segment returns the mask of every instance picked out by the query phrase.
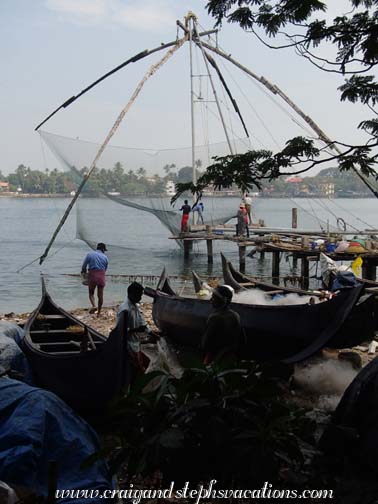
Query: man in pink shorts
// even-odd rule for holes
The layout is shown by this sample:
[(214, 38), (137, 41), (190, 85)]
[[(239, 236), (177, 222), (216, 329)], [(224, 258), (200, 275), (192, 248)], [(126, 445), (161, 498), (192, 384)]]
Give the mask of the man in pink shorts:
[(97, 246), (96, 250), (88, 253), (85, 258), (82, 267), (82, 274), (87, 272), (88, 268), (88, 283), (89, 299), (92, 306), (92, 310), (96, 311), (95, 296), (95, 291), (97, 286), (98, 307), (97, 310), (97, 315), (99, 318), (103, 302), (103, 293), (106, 282), (106, 271), (108, 267), (108, 259), (105, 253), (107, 249), (105, 244), (100, 242)]

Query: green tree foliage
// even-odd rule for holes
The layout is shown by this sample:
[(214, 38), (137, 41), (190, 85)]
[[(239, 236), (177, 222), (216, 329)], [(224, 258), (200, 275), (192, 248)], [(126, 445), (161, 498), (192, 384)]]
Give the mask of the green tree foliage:
[[(84, 187), (83, 194), (90, 196), (97, 196), (109, 192), (119, 192), (123, 194), (160, 193), (164, 193), (167, 178), (176, 180), (176, 174), (170, 173), (165, 177), (161, 177), (157, 174), (152, 178), (148, 176), (144, 167), (139, 167), (135, 172), (132, 168), (126, 171), (120, 162), (117, 162), (112, 169), (108, 169), (96, 167)], [(35, 194), (67, 194), (77, 189), (88, 169), (86, 166), (80, 169), (73, 167), (70, 172), (56, 170), (58, 169), (41, 171), (32, 169), (22, 164), (18, 166), (15, 172), (5, 176), (0, 175), (0, 179), (9, 182), (11, 191), (16, 191), (19, 187), (24, 193)], [(170, 165), (170, 169), (175, 169), (175, 165)]]
[[(95, 169), (84, 188), (83, 193), (88, 196), (97, 196), (107, 192), (120, 192), (121, 194), (164, 193), (167, 180), (190, 180), (192, 171), (191, 167), (184, 167), (179, 170), (179, 177), (169, 169), (168, 174), (163, 177), (156, 174), (152, 177), (147, 176), (145, 170), (141, 167), (136, 172), (126, 173), (120, 163), (116, 163), (112, 170), (100, 169)], [(24, 193), (37, 194), (68, 194), (72, 191), (76, 190), (87, 170), (86, 166), (80, 170), (74, 168), (69, 172), (61, 172), (56, 169), (43, 171), (32, 170), (24, 165), (20, 165), (15, 172), (6, 176), (0, 176), (0, 180), (9, 182), (11, 191), (16, 191), (19, 187)], [(328, 168), (322, 170), (316, 177), (304, 177), (303, 184), (309, 188), (312, 195), (320, 195), (320, 183), (328, 180), (335, 183), (335, 193), (344, 196), (362, 195), (370, 196), (370, 192), (354, 172), (347, 171), (341, 172), (335, 168)], [(219, 182), (219, 187), (224, 186), (226, 179), (230, 181), (230, 188), (234, 180), (240, 177), (241, 185), (244, 177), (251, 177), (250, 168), (246, 174), (240, 172), (236, 157), (229, 156), (230, 163), (224, 170), (223, 182), (220, 175), (213, 179)], [(277, 196), (283, 196), (288, 195), (288, 185), (284, 177), (274, 179), (264, 186), (264, 195)], [(198, 177), (202, 174), (197, 171)], [(259, 151), (263, 156), (263, 151)]]
[[(198, 180), (197, 186), (189, 183), (177, 185), (178, 195), (187, 190), (200, 193), (206, 185), (214, 185), (217, 189), (235, 184), (243, 191), (261, 187), (263, 182), (270, 181), (282, 175), (294, 175), (303, 173), (315, 166), (321, 166), (331, 162), (342, 171), (353, 170), (365, 176), (377, 178), (375, 167), (378, 155), (378, 121), (376, 107), (378, 99), (378, 85), (375, 75), (367, 73), (375, 69), (378, 62), (378, 0), (348, 0), (346, 12), (341, 12), (332, 20), (326, 17), (328, 1), (315, 0), (208, 0), (206, 8), (220, 26), (223, 22), (235, 23), (272, 49), (294, 48), (299, 55), (324, 72), (338, 73), (346, 77), (345, 83), (339, 88), (341, 100), (353, 103), (362, 103), (373, 116), (360, 123), (359, 129), (366, 134), (366, 142), (361, 145), (350, 145), (338, 139), (322, 148), (315, 147), (314, 141), (301, 137), (288, 140), (283, 150), (277, 153), (269, 151), (252, 151), (240, 155), (215, 158), (214, 162)], [(323, 57), (325, 53), (330, 54), (328, 58)]]
[[(223, 362), (216, 362), (209, 368), (198, 362), (194, 367), (186, 369), (185, 374), (179, 379), (161, 372), (154, 372), (140, 376), (132, 385), (128, 394), (114, 405), (107, 422), (108, 428), (124, 446), (121, 453), (127, 457), (128, 474), (130, 478), (137, 475), (152, 476), (156, 470), (160, 470), (165, 481), (174, 481), (177, 486), (189, 481), (194, 488), (198, 483), (216, 479), (220, 488), (259, 488), (266, 480), (275, 485), (288, 485), (284, 475), (286, 471), (297, 471), (301, 474), (303, 483), (307, 484), (309, 473), (304, 467), (305, 460), (314, 445), (314, 424), (302, 409), (285, 402), (282, 383), (278, 376), (290, 373), (290, 369), (278, 366), (260, 365), (253, 362), (243, 362), (240, 370)], [(160, 385), (149, 392), (144, 389), (156, 379), (160, 379)]]

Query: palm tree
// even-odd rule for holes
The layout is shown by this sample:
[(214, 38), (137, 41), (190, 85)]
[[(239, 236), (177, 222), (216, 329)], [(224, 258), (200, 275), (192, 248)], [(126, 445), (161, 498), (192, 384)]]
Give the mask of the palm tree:
[(137, 170), (137, 174), (140, 178), (144, 178), (145, 177), (147, 172), (146, 171), (143, 167), (141, 167)]

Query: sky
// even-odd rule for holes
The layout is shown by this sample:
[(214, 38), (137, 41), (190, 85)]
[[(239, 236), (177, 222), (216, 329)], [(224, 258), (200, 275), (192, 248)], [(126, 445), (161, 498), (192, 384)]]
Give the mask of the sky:
[[(34, 129), (44, 118), (67, 99), (108, 71), (142, 50), (176, 39), (176, 19), (182, 19), (189, 10), (197, 14), (201, 28), (211, 29), (215, 21), (206, 14), (205, 0), (0, 0), (0, 84), (1, 100), (0, 171), (4, 174), (14, 172), (19, 164), (42, 170), (62, 167), (45, 146)], [(356, 125), (371, 114), (358, 105), (341, 104), (337, 87), (343, 83), (343, 78), (317, 70), (291, 50), (275, 51), (267, 49), (250, 34), (244, 32), (236, 25), (225, 24), (218, 38), (220, 46), (244, 65), (276, 84), (297, 104), (320, 125), (330, 137), (347, 142), (356, 142)], [(188, 48), (183, 49), (168, 61), (146, 85), (114, 140), (115, 144), (141, 148), (161, 148), (188, 147), (190, 143), (190, 118)], [(137, 84), (151, 65), (163, 56), (162, 51), (152, 58), (130, 66), (111, 77), (68, 108), (59, 112), (42, 128), (52, 133), (97, 142), (102, 141), (122, 108), (127, 103)], [(292, 119), (286, 117), (287, 127), (278, 106), (259, 89), (243, 76), (225, 71), (225, 75), (234, 91), (239, 92), (248, 105), (243, 111), (247, 123), (251, 124), (253, 146), (273, 148), (291, 133)], [(211, 86), (208, 80), (198, 77), (195, 85), (204, 92)], [(212, 141), (221, 141), (220, 136), (214, 135)], [(203, 137), (209, 134), (203, 125)], [(197, 72), (204, 72), (199, 62)], [(272, 136), (278, 139), (271, 146)]]

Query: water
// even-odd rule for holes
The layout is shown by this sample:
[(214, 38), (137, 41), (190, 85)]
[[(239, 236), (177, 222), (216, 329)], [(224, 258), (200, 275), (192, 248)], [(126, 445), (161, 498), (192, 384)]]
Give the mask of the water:
[[(19, 272), (21, 268), (41, 255), (70, 200), (65, 198), (0, 198), (0, 226), (2, 249), (0, 294), (0, 313), (30, 311), (36, 307), (40, 298), (40, 274), (46, 275), (49, 291), (58, 304), (68, 309), (88, 305), (87, 290), (76, 275), (80, 273), (82, 261), (89, 249), (85, 243), (76, 239), (76, 213), (74, 209), (58, 237), (49, 257), (40, 268), (38, 261)], [(190, 270), (194, 269), (201, 275), (221, 276), (220, 249), (237, 265), (238, 251), (235, 244), (219, 241), (214, 243), (214, 264), (211, 268), (207, 263), (205, 243), (194, 246), (191, 258), (186, 261), (174, 241), (169, 239), (170, 234), (153, 215), (126, 207), (120, 207), (105, 199), (88, 199), (83, 202), (83, 207), (91, 218), (94, 230), (98, 230), (97, 241), (105, 241), (104, 234), (110, 231), (126, 244), (125, 248), (109, 250), (109, 275), (158, 276), (165, 265), (170, 275), (184, 278), (183, 283), (190, 284)], [(298, 207), (298, 228), (319, 229), (319, 223), (325, 228), (335, 226), (339, 216), (354, 229), (378, 228), (377, 199), (299, 200), (255, 198), (253, 205), (255, 219), (262, 218), (268, 227), (291, 227), (291, 208)], [(109, 278), (105, 292), (105, 304), (112, 304), (123, 300), (128, 282), (128, 278)], [(238, 208), (239, 198), (214, 198), (205, 202), (205, 210), (228, 212)], [(262, 275), (270, 275), (269, 253), (265, 260), (247, 259), (247, 272)], [(282, 261), (283, 270), (290, 271), (291, 262)], [(144, 282), (154, 286), (154, 278), (144, 278)]]

